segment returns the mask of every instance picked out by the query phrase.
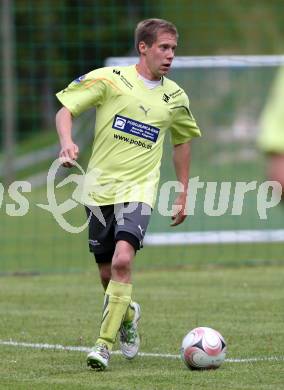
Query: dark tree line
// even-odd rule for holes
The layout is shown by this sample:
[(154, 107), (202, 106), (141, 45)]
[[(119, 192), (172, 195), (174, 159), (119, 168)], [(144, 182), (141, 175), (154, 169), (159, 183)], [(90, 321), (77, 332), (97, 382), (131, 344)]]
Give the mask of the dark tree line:
[(17, 118), (19, 139), (23, 138), (32, 132), (47, 131), (54, 127), (54, 114), (57, 108), (57, 104), (54, 94), (73, 79), (95, 68), (103, 66), (105, 58), (112, 56), (124, 56), (133, 52), (133, 28), (140, 19), (148, 16), (147, 12), (155, 12), (154, 6), (148, 9), (142, 6), (143, 1), (118, 1), (105, 0), (95, 1), (64, 0), (56, 1), (40, 0), (34, 1), (16, 0), (14, 4), (14, 17), (16, 29), (16, 49), (17, 99), (18, 114)]

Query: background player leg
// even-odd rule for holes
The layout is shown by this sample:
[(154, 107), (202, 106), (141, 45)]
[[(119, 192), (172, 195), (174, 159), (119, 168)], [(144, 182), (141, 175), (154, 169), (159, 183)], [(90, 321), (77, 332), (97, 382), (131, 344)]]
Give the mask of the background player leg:
[(284, 201), (284, 154), (270, 154), (268, 158), (268, 176), (269, 180), (277, 181), (281, 184), (282, 188), (282, 201)]

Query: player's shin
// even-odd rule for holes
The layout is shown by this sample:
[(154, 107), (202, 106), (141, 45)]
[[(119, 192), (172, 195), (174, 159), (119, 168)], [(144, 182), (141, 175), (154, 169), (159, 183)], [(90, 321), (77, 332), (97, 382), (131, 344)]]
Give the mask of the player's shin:
[(117, 334), (123, 320), (126, 312), (129, 306), (131, 300), (132, 284), (122, 283), (111, 280), (106, 290), (103, 311), (100, 334), (96, 344), (106, 344), (109, 350), (111, 350), (116, 339)]

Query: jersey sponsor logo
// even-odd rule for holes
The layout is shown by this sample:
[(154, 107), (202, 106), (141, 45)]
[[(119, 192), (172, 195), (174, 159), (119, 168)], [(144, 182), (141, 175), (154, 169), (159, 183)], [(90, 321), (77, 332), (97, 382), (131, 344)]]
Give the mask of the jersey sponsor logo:
[(119, 76), (120, 76), (120, 80), (131, 90), (133, 89), (133, 85), (122, 75), (124, 74), (121, 74), (121, 71), (116, 69), (113, 69), (113, 73)]
[(122, 74), (120, 78), (121, 80), (128, 88), (132, 90), (133, 88), (133, 86)]
[(74, 81), (75, 83), (79, 83), (85, 79), (86, 75), (81, 75), (83, 76), (80, 76), (76, 79)]
[(140, 147), (150, 150), (151, 150), (153, 145), (152, 144), (148, 144), (139, 140), (134, 140), (134, 139), (119, 135), (119, 134), (114, 133), (114, 139), (125, 142), (129, 143), (130, 145), (134, 145)]
[(175, 98), (179, 96), (183, 93), (183, 90), (181, 89), (179, 89), (174, 92), (170, 94), (171, 99), (172, 98)]
[(155, 143), (157, 140), (160, 130), (159, 128), (126, 117), (119, 115), (116, 114), (113, 123), (112, 128), (118, 130), (122, 131), (129, 134), (151, 141)]
[(125, 118), (120, 117), (116, 116), (115, 121), (113, 127), (114, 128), (121, 130), (124, 130), (125, 126), (127, 122)]
[(162, 98), (162, 100), (166, 102), (167, 104), (169, 102), (170, 96), (166, 94), (164, 94)]

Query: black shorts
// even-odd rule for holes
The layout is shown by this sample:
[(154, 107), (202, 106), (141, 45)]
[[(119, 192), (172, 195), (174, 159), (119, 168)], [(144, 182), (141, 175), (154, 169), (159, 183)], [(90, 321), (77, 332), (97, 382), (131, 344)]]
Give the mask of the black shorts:
[(135, 251), (139, 250), (143, 245), (143, 241), (149, 222), (152, 210), (150, 206), (144, 203), (138, 202), (131, 202), (112, 205), (100, 206), (86, 206), (86, 210), (89, 221), (89, 248), (90, 252), (94, 253), (97, 263), (111, 262), (114, 253), (116, 242), (120, 240), (126, 241), (132, 245)]

